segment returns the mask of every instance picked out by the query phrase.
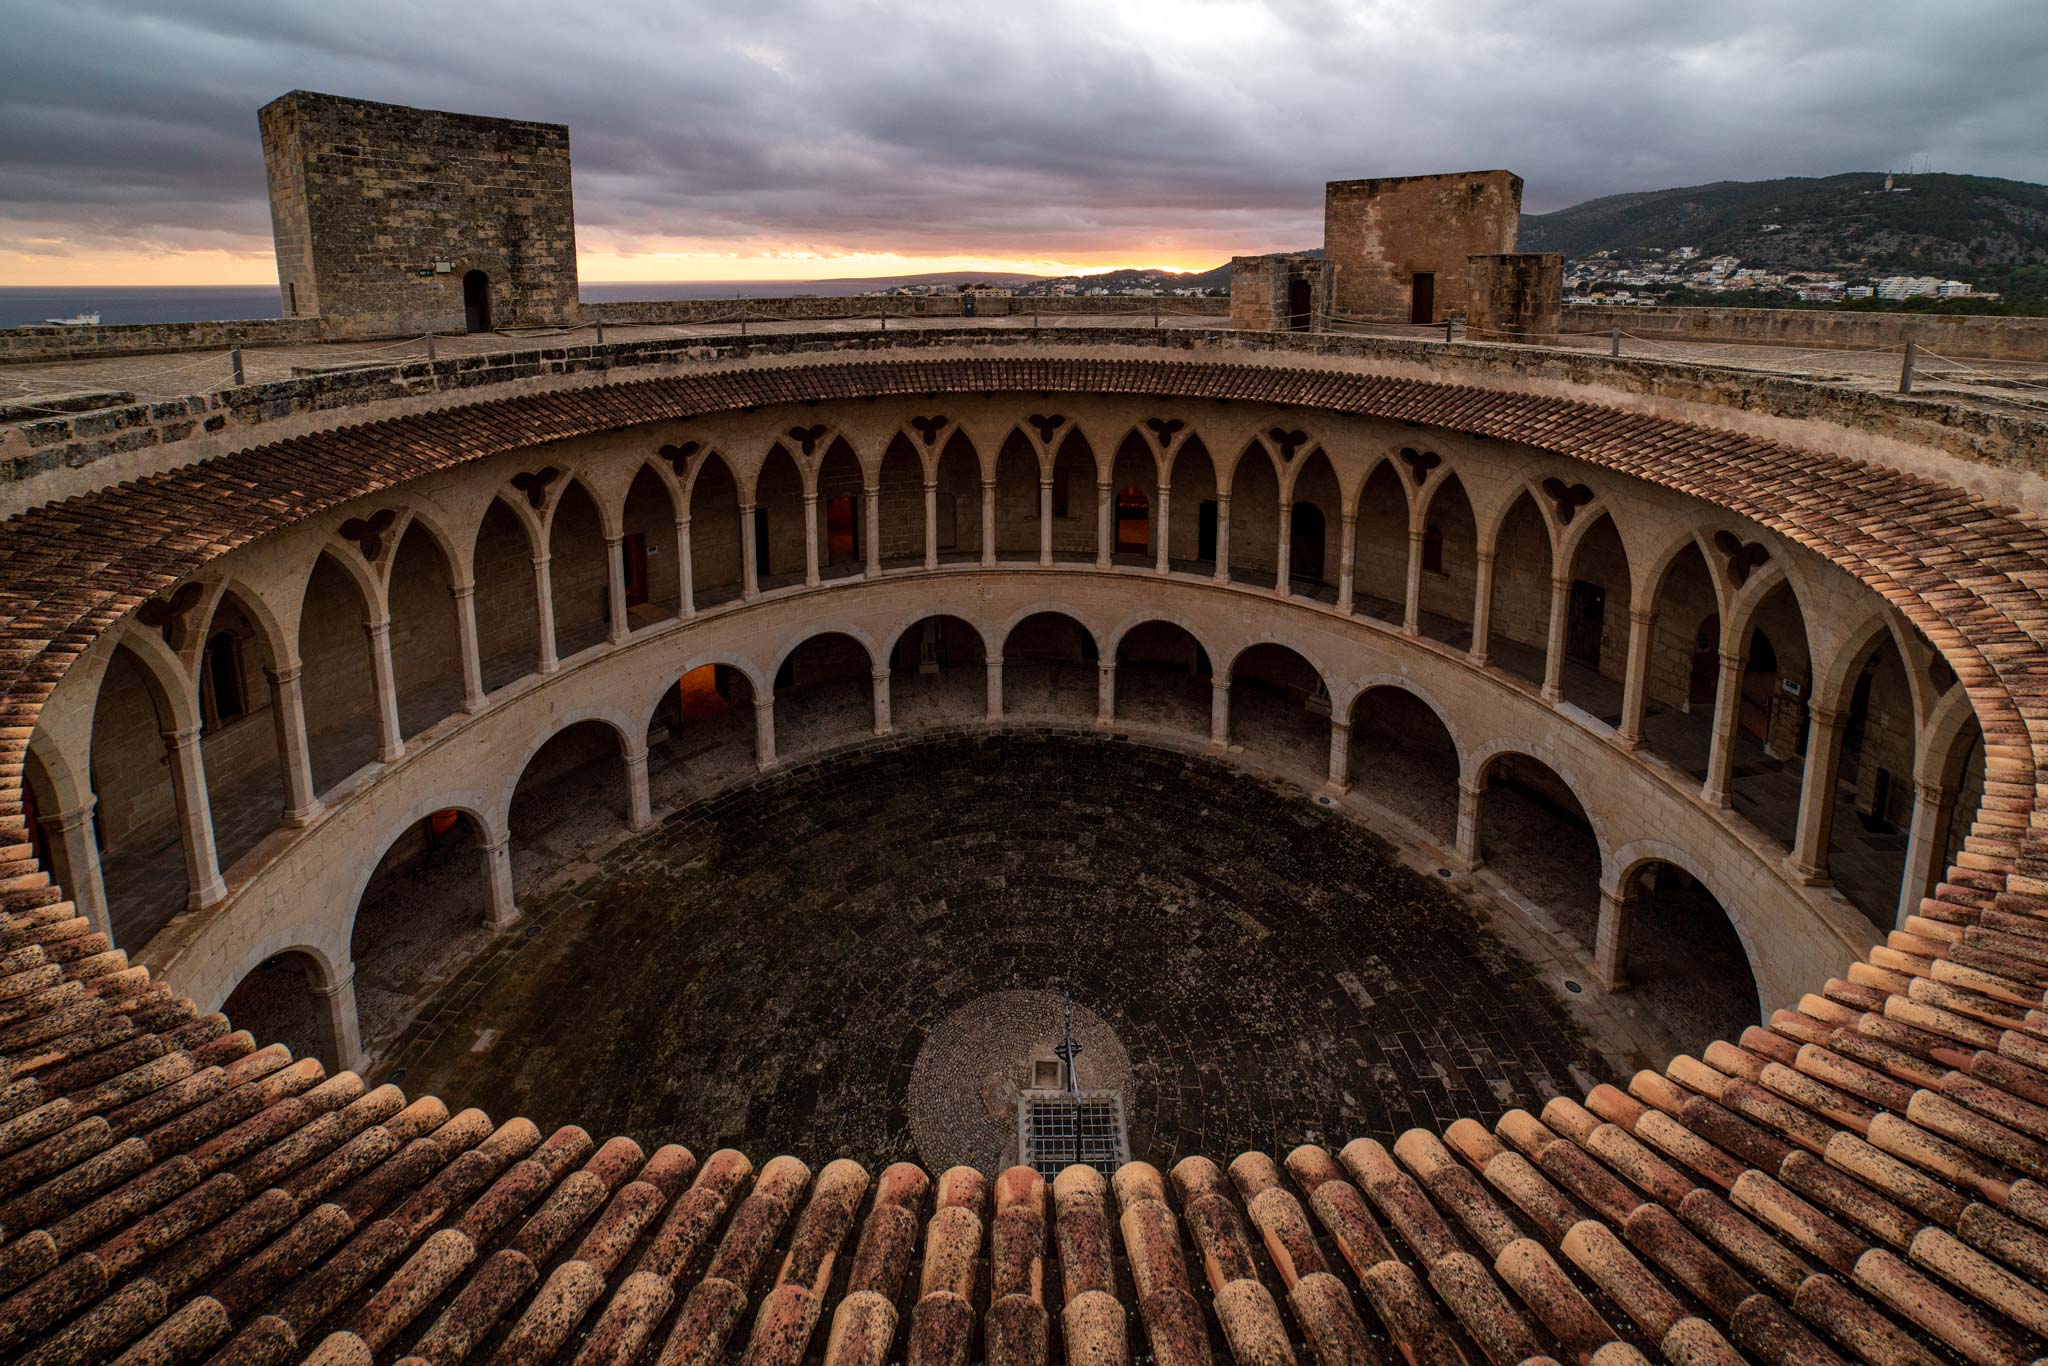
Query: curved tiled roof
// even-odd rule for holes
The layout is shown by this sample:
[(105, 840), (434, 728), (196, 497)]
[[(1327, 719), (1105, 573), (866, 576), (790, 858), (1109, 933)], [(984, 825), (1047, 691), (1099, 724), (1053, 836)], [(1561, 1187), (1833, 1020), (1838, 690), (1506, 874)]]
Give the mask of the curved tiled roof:
[[(1882, 1360), (2021, 1360), (2048, 1332), (2048, 900), (2032, 734), (2048, 736), (2047, 539), (2032, 525), (1935, 482), (1764, 441), (1555, 398), (1324, 370), (1162, 361), (988, 358), (721, 369), (374, 422), (267, 446), (16, 516), (0, 540), (0, 804), (12, 838), (0, 884), (0, 1351), (47, 1363), (386, 1359), (705, 1363), (737, 1350), (754, 1366), (822, 1356), (834, 1366), (1068, 1362), (1113, 1366), (1146, 1351), (1169, 1366), (1353, 1361), (1566, 1358), (1618, 1366), (1649, 1350), (1675, 1362)], [(323, 509), (460, 462), (553, 439), (770, 403), (982, 391), (1067, 391), (1302, 404), (1518, 441), (1690, 493), (1758, 521), (1835, 562), (1896, 605), (1944, 654), (1968, 689), (1986, 734), (1987, 798), (1960, 864), (1905, 932), (1765, 1026), (1578, 1101), (1379, 1143), (1120, 1171), (985, 1175), (767, 1161), (535, 1130), (323, 1071), (205, 1016), (88, 930), (21, 844), (21, 764), (39, 706), (94, 636), (213, 557)]]

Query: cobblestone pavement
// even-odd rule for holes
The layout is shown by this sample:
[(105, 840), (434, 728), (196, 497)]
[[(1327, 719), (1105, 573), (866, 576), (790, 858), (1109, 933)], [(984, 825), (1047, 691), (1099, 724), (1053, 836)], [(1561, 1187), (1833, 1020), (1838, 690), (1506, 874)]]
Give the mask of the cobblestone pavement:
[(1379, 1135), (1468, 1115), (1484, 1119), (1609, 1072), (1537, 972), (1447, 890), (1406, 868), (1372, 835), (1284, 789), (1205, 760), (1062, 728), (893, 740), (818, 757), (682, 809), (527, 908), (532, 924), (502, 938), (426, 1008), (393, 1057), (409, 1088), (552, 1125), (573, 1117), (599, 1130), (809, 1156), (918, 1157), (906, 1112), (912, 1069), (930, 1030), (961, 1007), (999, 991), (1066, 989), (1113, 1028), (1132, 1064), (1131, 1150), (1150, 1159)]

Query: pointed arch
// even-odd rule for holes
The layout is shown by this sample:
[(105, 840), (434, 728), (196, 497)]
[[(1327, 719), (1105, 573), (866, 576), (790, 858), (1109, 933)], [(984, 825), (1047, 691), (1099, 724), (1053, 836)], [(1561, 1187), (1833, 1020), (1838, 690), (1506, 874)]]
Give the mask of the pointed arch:
[(1571, 581), (1566, 600), (1565, 665), (1561, 678), (1562, 697), (1613, 726), (1621, 723), (1623, 680), (1626, 674), (1633, 578), (1628, 554), (1612, 515), (1603, 509), (1571, 541), (1566, 576)]
[(671, 484), (652, 464), (642, 464), (629, 485), (622, 506), (622, 564), (629, 627), (636, 630), (680, 615), (680, 574), (677, 506)]
[(197, 700), (201, 728), (200, 741), (218, 862), (223, 869), (231, 868), (279, 826), (288, 795), (269, 678), (279, 664), (247, 596), (230, 586), (216, 597), (210, 617), (199, 637)]
[(1492, 660), (1505, 671), (1540, 687), (1545, 678), (1552, 598), (1553, 557), (1551, 529), (1532, 494), (1525, 490), (1515, 498), (1499, 522), (1494, 539), (1495, 561), (1489, 649)]
[(1478, 527), (1473, 505), (1457, 472), (1448, 472), (1420, 493), (1419, 518), (1422, 530), (1419, 627), (1423, 635), (1460, 649), (1468, 649), (1472, 642), (1473, 612), (1478, 581)]
[(714, 449), (704, 454), (690, 477), (688, 498), (694, 605), (699, 609), (739, 598), (742, 588), (740, 483), (732, 466), (721, 452)]
[[(1041, 461), (1033, 444), (1020, 428), (1011, 428), (998, 449), (995, 462), (995, 546), (998, 559), (1037, 561), (1039, 547)], [(964, 434), (956, 432), (954, 440), (964, 439)]]
[(763, 590), (802, 582), (807, 571), (807, 527), (804, 513), (806, 482), (801, 464), (781, 441), (770, 446), (752, 483), (752, 494), (757, 582)]
[(402, 738), (409, 739), (461, 709), (463, 669), (453, 585), (454, 569), (441, 542), (416, 520), (408, 525), (392, 555), (389, 583), (390, 643)]
[(1333, 602), (1341, 565), (1341, 523), (1344, 501), (1334, 465), (1320, 444), (1306, 454), (1292, 472), (1289, 538), (1290, 554), (1289, 579), (1293, 593)]
[(1409, 499), (1407, 487), (1391, 461), (1379, 460), (1362, 485), (1358, 500), (1354, 536), (1354, 612), (1393, 624), (1404, 620), (1408, 555)]
[(1263, 443), (1255, 439), (1244, 448), (1230, 472), (1227, 485), (1229, 496), (1229, 575), (1233, 581), (1268, 588), (1276, 582), (1280, 507), (1280, 484), (1274, 461)]
[(371, 619), (371, 604), (365, 599), (356, 576), (347, 571), (336, 554), (322, 552), (307, 581), (299, 616), (298, 655), (302, 662), (306, 720), (315, 792), (323, 795), (377, 757), (380, 739), (379, 708), (366, 629)]
[(538, 596), (533, 561), (537, 553), (528, 525), (502, 498), (494, 498), (480, 518), (471, 558), (475, 584), (474, 608), (484, 691), (491, 692), (538, 670), (541, 650)]
[(1098, 553), (1101, 490), (1098, 485), (1098, 463), (1095, 451), (1078, 426), (1071, 426), (1054, 451), (1051, 462), (1052, 492), (1052, 547), (1056, 557), (1095, 559)]
[(1171, 512), (1168, 530), (1171, 566), (1206, 575), (1214, 573), (1218, 542), (1219, 500), (1215, 461), (1199, 434), (1189, 435), (1173, 453), (1168, 469)]

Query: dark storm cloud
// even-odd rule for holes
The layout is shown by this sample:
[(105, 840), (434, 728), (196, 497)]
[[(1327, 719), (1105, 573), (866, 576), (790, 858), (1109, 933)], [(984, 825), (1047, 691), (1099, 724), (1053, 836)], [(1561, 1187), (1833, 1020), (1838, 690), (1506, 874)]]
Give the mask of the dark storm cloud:
[(2037, 0), (1973, 3), (1650, 4), (1592, 0), (1377, 3), (893, 3), (846, 0), (601, 5), (185, 0), (126, 4), (9, 0), (0, 50), (0, 248), (265, 247), (269, 230), (254, 110), (294, 87), (421, 105), (567, 122), (573, 130), (579, 227), (585, 246), (631, 250), (688, 240), (730, 247), (1054, 257), (1099, 249), (1259, 250), (1318, 241), (1321, 181), (1338, 177), (1505, 165), (1527, 177), (1529, 208), (1554, 208), (1598, 194), (1720, 179), (1916, 167), (2048, 180), (2048, 8)]

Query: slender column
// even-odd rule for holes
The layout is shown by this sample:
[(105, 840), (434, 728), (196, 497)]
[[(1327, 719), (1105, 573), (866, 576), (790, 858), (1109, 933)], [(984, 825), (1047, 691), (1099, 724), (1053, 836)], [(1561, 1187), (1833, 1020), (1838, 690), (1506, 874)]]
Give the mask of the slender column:
[(400, 757), (403, 751), (403, 740), (396, 697), (395, 676), (390, 647), (390, 623), (388, 619), (366, 623), (364, 627), (370, 650), (374, 690), (378, 707), (379, 741), (378, 755), (380, 762), (389, 763)]
[(624, 535), (606, 538), (608, 570), (607, 586), (610, 615), (608, 642), (614, 645), (623, 643), (630, 633), (623, 556)]
[(1155, 572), (1162, 575), (1170, 572), (1170, 492), (1167, 486), (1161, 486), (1157, 491), (1155, 532), (1157, 539), (1155, 550)]
[(690, 521), (687, 516), (677, 520), (677, 545), (679, 584), (679, 615), (685, 619), (695, 614), (696, 609), (694, 602), (694, 573)]
[(1733, 760), (1744, 662), (1742, 656), (1721, 652), (1711, 729), (1708, 771), (1702, 789), (1702, 800), (1710, 805), (1725, 809), (1732, 805), (1731, 788)]
[(1052, 562), (1052, 527), (1053, 483), (1049, 477), (1041, 479), (1039, 503), (1039, 562), (1041, 566), (1050, 566)]
[(757, 769), (765, 771), (775, 766), (777, 762), (772, 694), (769, 698), (756, 700), (755, 707)]
[(1495, 580), (1496, 552), (1482, 551), (1475, 556), (1475, 587), (1472, 634), (1469, 652), (1471, 661), (1475, 666), (1486, 667), (1490, 661), (1490, 622)]
[(1356, 516), (1347, 512), (1341, 519), (1340, 568), (1337, 608), (1339, 612), (1348, 615), (1353, 611), (1356, 544)]
[(1275, 591), (1284, 596), (1290, 592), (1291, 568), (1291, 501), (1283, 500), (1279, 503)]
[(487, 896), (487, 923), (493, 928), (502, 929), (514, 923), (521, 915), (516, 902), (508, 835), (493, 842), (480, 844)]
[(1629, 986), (1626, 969), (1630, 943), (1634, 900), (1604, 885), (1599, 890), (1599, 905), (1595, 936), (1595, 950), (1592, 966), (1592, 975), (1603, 989), (1613, 993)]
[(451, 589), (457, 619), (459, 650), (463, 674), (464, 712), (474, 713), (482, 709), (484, 701), (479, 639), (475, 608), (475, 584), (466, 584)]
[(1421, 527), (1410, 528), (1404, 595), (1403, 632), (1414, 637), (1419, 634), (1422, 565), (1425, 533)]
[(1217, 678), (1212, 675), (1211, 745), (1222, 749), (1228, 746), (1230, 733), (1230, 681), (1225, 678)]
[(301, 665), (295, 663), (280, 669), (265, 669), (270, 688), (277, 745), (284, 772), (286, 800), (282, 819), (287, 826), (300, 827), (309, 824), (321, 807), (316, 795), (304, 711)]
[(927, 481), (924, 486), (924, 563), (926, 569), (935, 569), (938, 564), (937, 503), (938, 490), (936, 482)]
[(1216, 561), (1213, 577), (1217, 583), (1229, 582), (1229, 541), (1230, 507), (1228, 494), (1219, 492), (1217, 499)]
[(1935, 890), (1944, 871), (1941, 862), (1946, 832), (1951, 820), (1956, 793), (1935, 782), (1915, 782), (1915, 799), (1910, 825), (1896, 921), (1897, 927), (1903, 928), (1908, 917), (1919, 914), (1921, 901)]
[(1115, 524), (1114, 513), (1113, 486), (1108, 483), (1098, 482), (1097, 534), (1098, 544), (1096, 559), (1096, 567), (1105, 568), (1110, 566)]
[(1000, 720), (1003, 715), (1004, 700), (1003, 693), (1003, 661), (999, 658), (991, 658), (986, 663), (986, 717), (991, 722)]
[(533, 558), (537, 600), (540, 642), (540, 673), (551, 674), (559, 668), (552, 599), (550, 557), (544, 554)]
[(863, 487), (863, 511), (866, 529), (865, 560), (865, 573), (868, 578), (877, 578), (881, 575), (879, 504), (879, 487)]
[(1115, 722), (1116, 666), (1113, 658), (1107, 661), (1098, 660), (1098, 706), (1097, 725), (1107, 727)]
[(1544, 677), (1541, 695), (1547, 700), (1555, 702), (1561, 699), (1561, 684), (1566, 636), (1566, 617), (1568, 608), (1570, 579), (1552, 578)]
[(355, 972), (353, 962), (343, 966), (331, 984), (310, 986), (311, 995), (320, 1003), (322, 1046), (338, 1072), (360, 1072), (368, 1067), (369, 1059), (362, 1049), (356, 999), (353, 985)]
[(877, 736), (885, 736), (891, 733), (892, 727), (890, 684), (891, 674), (887, 668), (871, 670), (873, 719), (873, 733)]
[(742, 568), (742, 598), (748, 600), (755, 598), (759, 592), (757, 560), (757, 536), (753, 506), (743, 504), (740, 509), (740, 533)]
[(1789, 862), (1795, 875), (1810, 884), (1828, 881), (1829, 845), (1836, 805), (1836, 776), (1847, 713), (1816, 706), (1809, 708), (1810, 729), (1802, 785), (1797, 834)]
[(1484, 790), (1483, 782), (1467, 783), (1461, 780), (1459, 784), (1459, 796), (1454, 853), (1467, 871), (1475, 870), (1481, 866), (1480, 836)]
[(40, 824), (53, 845), (62, 851), (65, 872), (64, 885), (77, 913), (86, 918), (93, 930), (112, 936), (111, 917), (105, 893), (98, 849), (91, 824), (97, 799), (88, 795), (77, 808), (41, 817)]
[(1652, 611), (1632, 609), (1630, 613), (1630, 632), (1625, 670), (1623, 708), (1618, 738), (1627, 748), (1636, 749), (1644, 745), (1643, 727), (1647, 701), (1647, 677), (1656, 616)]
[(981, 562), (985, 567), (996, 564), (996, 545), (995, 526), (996, 486), (994, 480), (983, 480), (981, 488), (982, 493), (981, 504), (982, 511), (981, 522), (982, 543), (981, 552)]
[(805, 583), (807, 587), (817, 588), (821, 583), (817, 509), (818, 499), (816, 493), (807, 493), (804, 497), (805, 548), (806, 560)]
[(649, 752), (644, 741), (629, 749), (624, 757), (626, 771), (629, 801), (628, 828), (633, 831), (643, 831), (653, 825), (653, 818), (648, 776)]
[(188, 878), (188, 908), (196, 909), (211, 905), (224, 898), (227, 890), (219, 868), (203, 761), (199, 745), (200, 731), (196, 726), (161, 732), (171, 763), (174, 799)]
[(1331, 723), (1329, 758), (1328, 790), (1334, 793), (1342, 793), (1350, 787), (1349, 761), (1350, 725), (1333, 717)]

